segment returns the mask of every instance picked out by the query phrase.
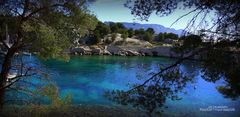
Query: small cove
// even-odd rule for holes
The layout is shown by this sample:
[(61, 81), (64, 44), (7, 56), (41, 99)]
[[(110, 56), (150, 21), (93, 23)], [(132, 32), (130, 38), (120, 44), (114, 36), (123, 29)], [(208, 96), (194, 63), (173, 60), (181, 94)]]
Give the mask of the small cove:
[[(52, 60), (44, 61), (34, 57), (31, 58), (27, 57), (24, 59), (33, 61), (39, 64), (45, 68), (51, 75), (52, 80), (55, 82), (58, 87), (61, 96), (63, 97), (69, 93), (72, 97), (72, 105), (78, 105), (80, 104), (113, 106), (117, 104), (113, 102), (104, 97), (104, 92), (118, 89), (123, 90), (128, 90), (130, 85), (134, 83), (141, 83), (144, 79), (149, 78), (151, 73), (159, 71), (161, 65), (167, 65), (172, 63), (176, 60), (174, 59), (162, 57), (132, 57), (110, 56), (72, 56), (69, 62), (65, 62), (56, 60)], [(199, 66), (197, 62), (193, 61), (188, 61), (180, 65), (181, 69), (187, 72), (191, 72), (195, 74), (195, 76), (192, 82), (187, 83), (187, 85), (184, 89), (184, 92), (179, 94), (182, 100), (172, 101), (169, 99), (164, 103), (167, 107), (163, 112), (174, 114), (171, 116), (178, 115), (182, 115), (205, 116), (236, 116), (240, 113), (236, 110), (240, 110), (240, 102), (239, 98), (235, 100), (230, 99), (225, 97), (217, 91), (216, 87), (224, 83), (224, 81), (218, 81), (214, 83), (208, 82), (202, 78)], [(210, 106), (226, 106), (229, 108), (234, 108), (236, 111), (226, 112), (221, 112), (214, 111), (204, 112), (199, 109), (204, 109)]]

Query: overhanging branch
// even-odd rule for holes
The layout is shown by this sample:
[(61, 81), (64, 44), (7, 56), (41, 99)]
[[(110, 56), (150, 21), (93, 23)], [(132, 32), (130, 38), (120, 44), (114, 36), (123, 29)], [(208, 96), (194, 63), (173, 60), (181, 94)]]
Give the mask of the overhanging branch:
[(181, 19), (196, 11), (199, 10), (200, 7), (197, 7), (197, 8), (181, 16), (173, 22), (170, 26), (171, 27), (175, 24)]
[(14, 83), (18, 82), (21, 78), (26, 77), (32, 76), (36, 74), (30, 74), (28, 75), (19, 75), (11, 79), (10, 83), (6, 84), (5, 86), (0, 88), (0, 90), (2, 90), (8, 88), (14, 84)]
[(203, 52), (207, 50), (207, 48), (201, 48), (195, 52), (194, 53), (189, 55), (189, 56), (184, 57), (180, 59), (173, 64), (163, 69), (159, 72), (155, 74), (148, 79), (140, 85), (137, 86), (127, 91), (127, 93), (130, 93), (131, 91), (135, 91), (134, 90), (144, 86), (145, 85), (156, 77), (169, 69), (173, 68), (180, 64), (184, 61), (190, 59), (196, 55)]
[(4, 42), (1, 38), (0, 42), (2, 43), (5, 48), (9, 49), (9, 46), (5, 43), (7, 42)]

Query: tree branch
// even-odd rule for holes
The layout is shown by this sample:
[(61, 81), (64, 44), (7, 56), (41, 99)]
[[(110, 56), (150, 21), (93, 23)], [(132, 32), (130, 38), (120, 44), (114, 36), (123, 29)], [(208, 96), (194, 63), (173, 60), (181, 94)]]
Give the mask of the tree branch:
[(3, 44), (5, 48), (9, 49), (9, 46), (5, 43), (7, 42), (3, 42), (5, 41), (1, 39), (0, 42), (2, 42), (2, 44)]
[[(26, 74), (22, 74), (15, 76), (15, 77), (10, 79), (10, 81), (6, 83), (6, 85), (0, 88), (0, 90), (6, 89), (7, 88), (11, 86), (15, 83), (19, 81), (22, 77), (27, 77), (31, 76), (36, 75), (36, 73), (30, 74), (27, 73), (32, 69), (30, 68), (28, 68), (25, 73)], [(10, 83), (9, 84), (9, 82), (10, 82)]]
[(11, 79), (10, 83), (6, 85), (5, 86), (0, 88), (0, 90), (2, 90), (8, 88), (13, 85), (13, 84), (17, 82), (23, 77), (27, 77), (31, 76), (36, 75), (35, 72), (34, 74), (24, 75), (19, 75)]
[(200, 7), (197, 7), (197, 8), (181, 16), (170, 25), (170, 28), (175, 24), (181, 19), (186, 16), (198, 10)]
[(200, 11), (196, 13), (187, 25), (185, 29), (183, 30), (187, 31), (186, 30), (190, 31), (192, 28), (193, 27), (194, 27), (195, 22), (198, 17), (204, 10), (205, 9), (201, 9)]
[(137, 86), (127, 91), (127, 93), (130, 93), (131, 91), (135, 91), (134, 90), (144, 86), (145, 85), (150, 81), (152, 80), (157, 76), (161, 74), (169, 69), (173, 68), (180, 64), (184, 61), (190, 59), (196, 55), (203, 52), (207, 50), (207, 48), (201, 48), (195, 52), (194, 53), (189, 55), (189, 56), (184, 57), (180, 59), (173, 64), (163, 69), (159, 72), (155, 74), (148, 79), (140, 85)]
[(23, 12), (21, 16), (23, 19), (27, 11), (29, 4), (29, 0), (25, 0), (24, 3), (24, 4)]
[(216, 34), (220, 34), (234, 37), (240, 37), (240, 34), (232, 34), (224, 32), (218, 33), (220, 32), (208, 30), (204, 30), (203, 32), (207, 32)]

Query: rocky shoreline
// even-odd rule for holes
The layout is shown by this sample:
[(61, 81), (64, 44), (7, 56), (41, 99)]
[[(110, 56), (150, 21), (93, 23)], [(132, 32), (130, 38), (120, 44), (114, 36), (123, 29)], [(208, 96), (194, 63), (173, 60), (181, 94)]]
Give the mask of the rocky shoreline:
[(81, 46), (73, 48), (69, 50), (69, 53), (73, 55), (109, 55), (126, 56), (156, 56), (171, 57), (176, 58), (181, 56), (173, 51), (172, 52), (172, 47), (168, 46), (163, 46), (153, 47), (145, 48), (129, 47), (125, 47), (109, 45), (107, 46)]

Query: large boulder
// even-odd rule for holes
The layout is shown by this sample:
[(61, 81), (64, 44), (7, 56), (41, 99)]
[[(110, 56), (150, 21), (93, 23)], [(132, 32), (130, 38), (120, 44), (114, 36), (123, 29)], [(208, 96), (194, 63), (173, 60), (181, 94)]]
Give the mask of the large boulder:
[(125, 51), (127, 54), (127, 56), (139, 56), (140, 54), (138, 52), (130, 50), (125, 50)]
[(178, 53), (177, 55), (173, 50), (172, 52), (172, 47), (153, 47), (155, 48), (151, 48), (151, 50), (154, 56), (158, 56), (173, 57), (178, 57)]
[(103, 55), (113, 55), (107, 50), (103, 50)]
[(178, 53), (177, 55), (173, 50), (172, 52), (172, 47), (167, 47), (161, 46), (163, 47), (157, 47), (149, 48), (141, 49), (140, 48), (139, 53), (145, 56), (158, 56), (173, 57), (179, 57)]
[(76, 54), (81, 54), (81, 55), (85, 53), (84, 49), (82, 48), (73, 48), (72, 50), (71, 48), (71, 53)]
[(114, 55), (123, 55), (123, 51), (122, 53), (123, 50), (121, 48), (114, 46), (107, 46), (106, 48), (108, 52), (109, 52)]
[(86, 47), (78, 47), (71, 49), (70, 52), (75, 54), (84, 55), (89, 55), (93, 52), (92, 51), (90, 48)]
[(93, 49), (92, 50), (92, 54), (97, 55), (103, 55), (103, 51), (99, 48), (95, 48)]
[(139, 52), (141, 55), (146, 56), (153, 56), (153, 54), (151, 50), (152, 49), (140, 49)]
[(121, 51), (117, 51), (119, 52), (115, 55), (123, 56), (126, 56), (127, 54), (127, 52), (123, 50)]

